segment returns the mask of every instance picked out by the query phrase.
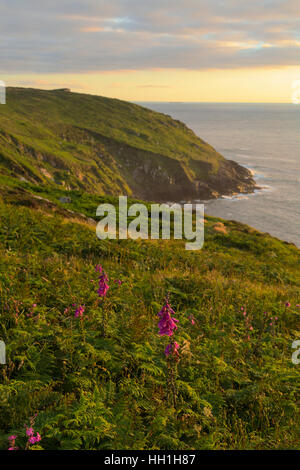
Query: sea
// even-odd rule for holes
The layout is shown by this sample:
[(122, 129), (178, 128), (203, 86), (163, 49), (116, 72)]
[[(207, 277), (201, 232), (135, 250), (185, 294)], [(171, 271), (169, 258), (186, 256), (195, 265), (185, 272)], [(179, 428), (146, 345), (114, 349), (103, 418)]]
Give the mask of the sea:
[(252, 171), (254, 178), (261, 189), (252, 194), (246, 194), (230, 197), (225, 197), (215, 200), (205, 201), (205, 212), (210, 215), (243, 222), (263, 232), (267, 232), (276, 237), (295, 244), (300, 248), (300, 105), (289, 104), (186, 103), (146, 102), (140, 104), (153, 110), (167, 114), (182, 121), (200, 137), (210, 144), (225, 157), (239, 163)]

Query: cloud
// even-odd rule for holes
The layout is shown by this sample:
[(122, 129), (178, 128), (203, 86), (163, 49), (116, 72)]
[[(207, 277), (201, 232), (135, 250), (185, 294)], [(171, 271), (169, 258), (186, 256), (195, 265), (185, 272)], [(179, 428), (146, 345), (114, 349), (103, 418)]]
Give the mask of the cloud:
[(70, 73), (117, 70), (167, 69), (180, 68), (196, 70), (211, 68), (229, 69), (242, 67), (298, 65), (300, 56), (300, 13), (298, 0), (190, 0), (153, 0), (146, 2), (139, 0), (58, 0), (2, 0), (0, 7), (0, 56), (2, 73)]

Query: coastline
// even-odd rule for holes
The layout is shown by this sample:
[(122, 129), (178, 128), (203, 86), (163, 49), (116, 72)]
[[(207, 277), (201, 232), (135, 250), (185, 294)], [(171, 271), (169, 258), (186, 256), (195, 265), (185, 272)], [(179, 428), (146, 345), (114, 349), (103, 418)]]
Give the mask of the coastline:
[[(217, 191), (214, 191), (214, 195), (211, 197), (194, 198), (182, 199), (178, 201), (172, 200), (174, 201), (167, 201), (168, 204), (180, 203), (181, 205), (186, 204), (206, 204), (212, 202), (216, 202), (220, 200), (236, 200), (247, 197), (256, 195), (256, 194), (261, 192), (265, 190), (269, 190), (271, 188), (268, 186), (259, 186), (255, 178), (254, 178), (256, 174), (255, 170), (246, 166), (236, 162), (238, 165), (246, 170), (251, 174), (251, 178), (253, 183), (247, 191), (232, 191), (228, 190), (222, 194), (217, 193)], [(167, 202), (165, 201), (159, 201), (162, 202)]]

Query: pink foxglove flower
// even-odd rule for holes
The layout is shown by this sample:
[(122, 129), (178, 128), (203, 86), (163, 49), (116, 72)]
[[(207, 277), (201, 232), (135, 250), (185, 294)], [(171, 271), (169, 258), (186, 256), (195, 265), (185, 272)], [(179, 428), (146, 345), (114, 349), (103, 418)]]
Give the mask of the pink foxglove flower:
[(75, 318), (82, 317), (85, 310), (85, 306), (79, 305), (76, 309), (75, 314)]
[(31, 427), (32, 433), (29, 437), (28, 439), (28, 443), (32, 445), (37, 443), (41, 441), (41, 437), (39, 433), (37, 432), (35, 437), (34, 435), (34, 431)]
[(170, 357), (168, 356), (173, 355), (177, 357), (179, 356), (179, 354), (178, 350), (180, 346), (179, 345), (177, 342), (174, 342), (174, 344), (171, 343), (166, 347), (165, 352), (166, 357)]
[(18, 450), (18, 447), (16, 447), (15, 442), (15, 441), (17, 437), (16, 435), (12, 435), (8, 437), (10, 448), (9, 446), (8, 450)]
[(108, 282), (108, 278), (106, 274), (104, 272), (99, 278), (99, 282), (98, 295), (103, 298), (105, 297), (109, 288)]
[(170, 306), (168, 302), (167, 300), (164, 306), (163, 306), (161, 310), (158, 314), (160, 320), (158, 324), (159, 331), (159, 335), (164, 336), (164, 335), (168, 336), (172, 336), (175, 329), (176, 330), (177, 330), (177, 326), (178, 320), (171, 315), (175, 314), (175, 313)]

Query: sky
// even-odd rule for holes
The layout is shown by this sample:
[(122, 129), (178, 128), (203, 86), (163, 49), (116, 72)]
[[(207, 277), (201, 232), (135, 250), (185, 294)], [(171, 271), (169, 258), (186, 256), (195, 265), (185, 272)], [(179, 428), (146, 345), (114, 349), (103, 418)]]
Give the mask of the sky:
[(134, 101), (197, 101), (220, 102), (291, 102), (293, 82), (300, 80), (300, 0), (64, 0), (0, 0), (0, 77), (7, 85), (40, 88), (52, 88), (67, 87), (79, 92), (96, 94)]

